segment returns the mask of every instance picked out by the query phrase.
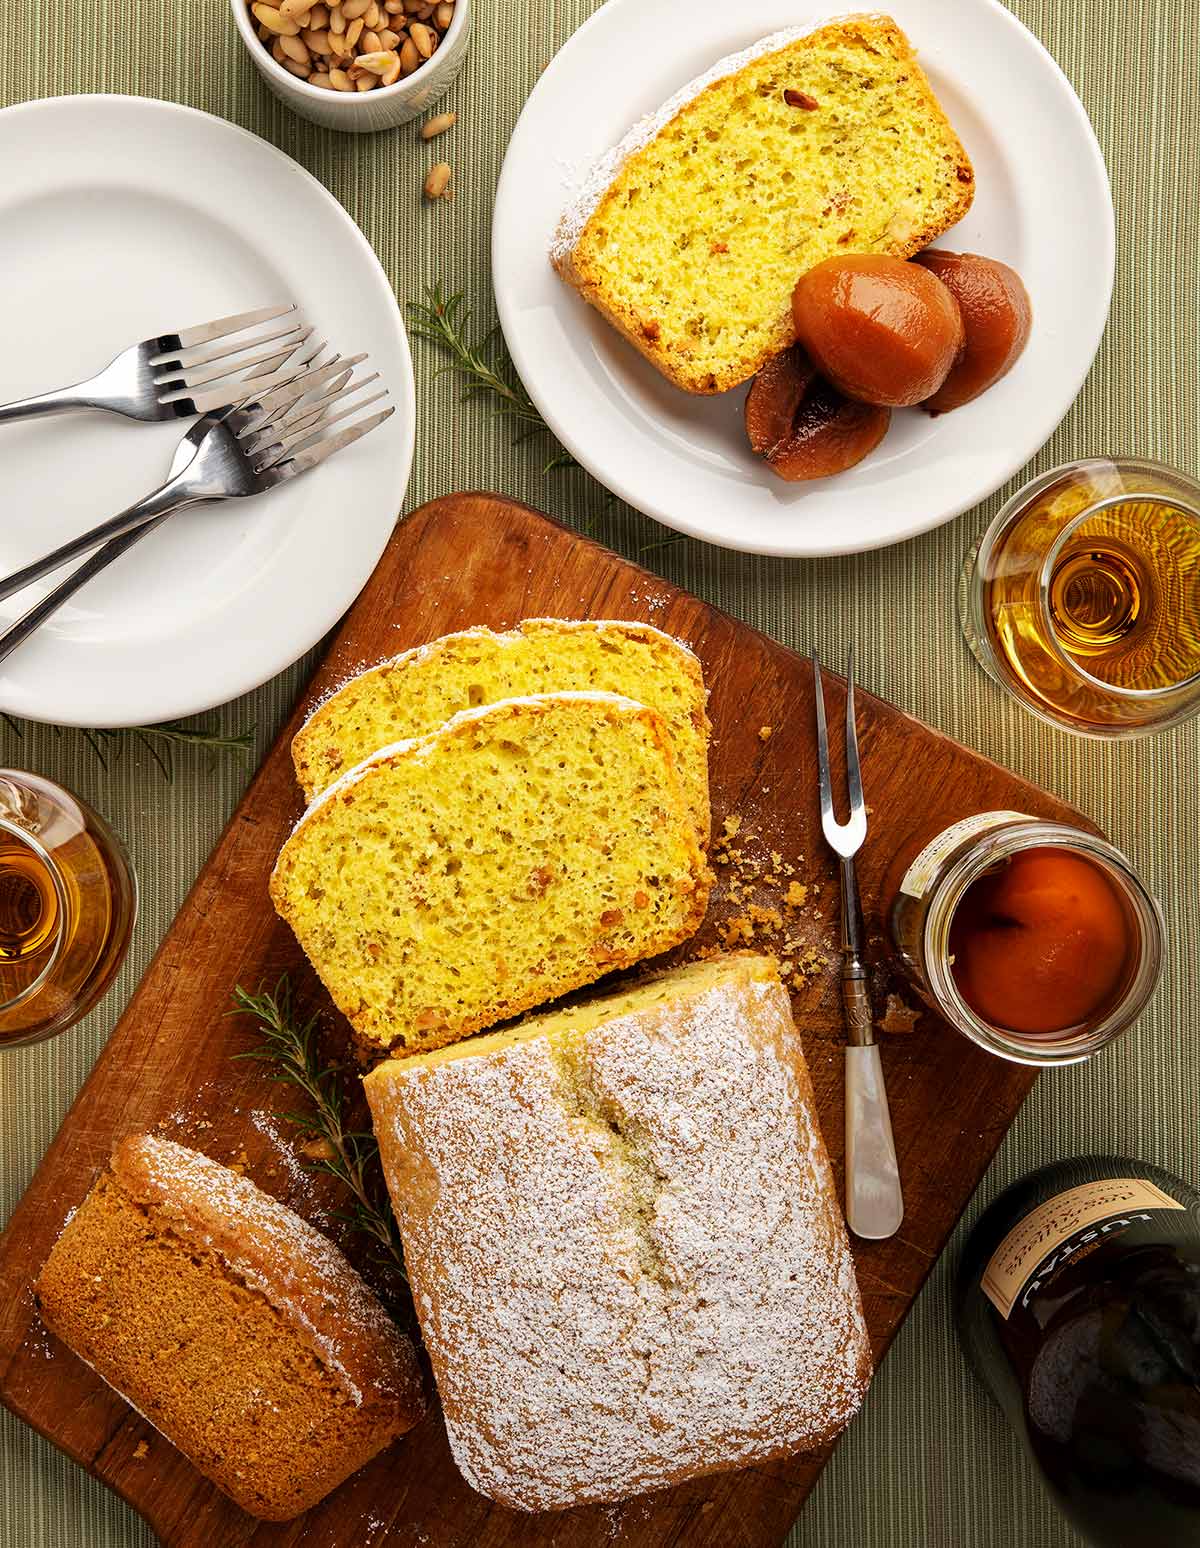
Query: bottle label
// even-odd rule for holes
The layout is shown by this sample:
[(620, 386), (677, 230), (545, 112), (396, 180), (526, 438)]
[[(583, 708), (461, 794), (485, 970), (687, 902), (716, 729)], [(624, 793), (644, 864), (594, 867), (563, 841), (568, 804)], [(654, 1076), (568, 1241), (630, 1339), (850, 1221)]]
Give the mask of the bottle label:
[(909, 866), (900, 884), (900, 891), (919, 901), (925, 896), (947, 857), (967, 838), (976, 837), (1012, 821), (1032, 821), (1027, 815), (1012, 811), (990, 811), (960, 820), (935, 837), (916, 857)]
[(1033, 1209), (1007, 1235), (990, 1258), (980, 1286), (1006, 1321), (1018, 1303), (1023, 1305), (1057, 1268), (1086, 1247), (1137, 1220), (1149, 1220), (1148, 1210), (1181, 1210), (1186, 1207), (1145, 1179), (1115, 1178), (1086, 1183), (1057, 1195)]

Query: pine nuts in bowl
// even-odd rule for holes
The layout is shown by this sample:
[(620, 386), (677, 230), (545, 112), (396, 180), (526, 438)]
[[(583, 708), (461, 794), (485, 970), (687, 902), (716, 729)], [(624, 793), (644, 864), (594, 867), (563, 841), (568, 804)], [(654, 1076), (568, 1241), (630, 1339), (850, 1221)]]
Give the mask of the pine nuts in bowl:
[(392, 128), (426, 113), (446, 92), (462, 68), (468, 46), (471, 0), (230, 0), (235, 22), (253, 63), (275, 95), (303, 117), (327, 127), (356, 133)]

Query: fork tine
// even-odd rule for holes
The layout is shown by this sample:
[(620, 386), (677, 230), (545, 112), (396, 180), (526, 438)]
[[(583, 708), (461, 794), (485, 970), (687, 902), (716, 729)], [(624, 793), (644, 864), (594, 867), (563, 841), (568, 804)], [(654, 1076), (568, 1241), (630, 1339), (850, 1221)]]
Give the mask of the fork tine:
[(301, 430), (281, 439), (265, 449), (265, 457), (257, 471), (263, 471), (293, 457), (313, 445), (334, 425), (341, 422), (389, 396), (386, 388), (362, 400), (348, 405), (336, 414), (320, 417)]
[[(195, 376), (196, 370), (215, 363), (228, 360), (251, 349), (293, 336), (305, 327), (303, 319), (297, 319), (273, 331), (255, 333), (235, 342), (220, 342), (215, 347), (199, 352), (184, 350), (164, 353), (152, 358), (149, 364), (170, 374), (182, 374), (194, 384), (199, 385), (205, 378)], [(156, 382), (162, 380), (162, 376), (156, 376)]]
[[(353, 375), (353, 366), (339, 374), (320, 392), (296, 403), (275, 421), (250, 434), (245, 443), (248, 450), (260, 450), (273, 440), (281, 438), (284, 431), (293, 434), (300, 429), (315, 424), (342, 395)], [(378, 373), (374, 373), (367, 381), (378, 379)]]
[[(164, 339), (176, 339), (175, 349), (184, 349), (210, 342), (234, 332), (259, 325), (297, 310), (296, 302), (262, 308), (218, 319), (211, 322), (183, 330), (173, 335), (165, 335)], [(171, 349), (172, 345), (164, 344), (164, 348)]]
[[(220, 380), (243, 374), (247, 377), (262, 375), (256, 368), (275, 359), (285, 359), (311, 335), (313, 329), (296, 327), (284, 333), (254, 340), (225, 355), (211, 355), (205, 363), (212, 367), (204, 372), (172, 363), (171, 374), (155, 377), (155, 383), (160, 401), (170, 401), (172, 397), (187, 396), (190, 392)], [(258, 344), (269, 344), (273, 346), (245, 359), (233, 358)]]
[[(232, 411), (243, 404), (255, 404), (258, 400), (256, 394), (275, 389), (291, 382), (309, 366), (313, 353), (288, 368), (287, 361), (295, 352), (294, 348), (288, 350), (281, 359), (275, 356), (248, 378), (242, 379), (235, 375), (203, 390), (192, 393), (189, 399), (193, 411), (201, 415), (225, 409)], [(326, 346), (322, 343), (314, 353), (318, 353)]]
[(823, 681), (818, 654), (815, 648), (812, 655), (817, 732), (818, 768), (820, 805), (823, 827), (834, 820), (826, 716)]
[(865, 813), (856, 725), (854, 670), (854, 653), (852, 645), (848, 653), (847, 669), (846, 718), (845, 736), (846, 740), (846, 761), (848, 796), (851, 819)]
[(240, 439), (263, 429), (335, 376), (365, 359), (365, 354), (345, 359), (337, 357), (323, 366), (306, 368), (263, 394), (246, 396), (238, 406), (240, 414), (246, 421), (234, 431)]
[(260, 475), (266, 486), (277, 484), (318, 465), (324, 460), (367, 434), (390, 417), (395, 411), (394, 407), (389, 407), (353, 424), (266, 470)]
[[(263, 419), (260, 407), (267, 397), (281, 393), (294, 395), (286, 400), (295, 402), (295, 396), (304, 394), (304, 388), (297, 389), (299, 383), (310, 375), (328, 347), (323, 339), (314, 345), (307, 342), (302, 346), (303, 353), (283, 370), (259, 372), (246, 381), (234, 381), (203, 394), (195, 394), (195, 402), (226, 410), (223, 416), (231, 430), (239, 437), (259, 428)], [(329, 364), (336, 362), (340, 357), (333, 355)], [(287, 355), (294, 356), (297, 351), (291, 350)]]

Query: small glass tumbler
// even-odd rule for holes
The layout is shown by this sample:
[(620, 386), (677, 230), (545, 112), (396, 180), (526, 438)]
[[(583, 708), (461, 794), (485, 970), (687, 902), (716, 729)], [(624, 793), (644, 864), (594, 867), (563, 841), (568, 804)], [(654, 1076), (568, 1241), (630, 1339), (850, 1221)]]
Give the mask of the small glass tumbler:
[(0, 1048), (48, 1039), (76, 1024), (97, 1002), (111, 982), (128, 948), (137, 908), (136, 880), (121, 842), (98, 814), (65, 789), (37, 775), (0, 769)]
[(968, 645), (985, 671), (1036, 716), (1077, 734), (1104, 739), (1145, 735), (1181, 722), (1200, 710), (1200, 484), (1165, 467), (1143, 460), (1096, 458), (1053, 469), (1019, 491), (996, 516), (966, 561), (959, 591), (960, 618)]

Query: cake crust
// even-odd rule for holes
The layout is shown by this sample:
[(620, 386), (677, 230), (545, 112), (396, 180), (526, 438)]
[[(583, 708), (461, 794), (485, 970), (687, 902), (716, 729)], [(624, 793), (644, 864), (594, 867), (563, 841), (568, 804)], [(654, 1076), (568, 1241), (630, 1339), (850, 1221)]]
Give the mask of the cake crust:
[(579, 1029), (566, 1011), (447, 1051), (381, 1065), (364, 1082), (455, 1460), (472, 1487), (513, 1509), (541, 1511), (610, 1500), (826, 1445), (857, 1411), (870, 1377), (871, 1356), (847, 1239), (790, 1005), (772, 960), (742, 955), (672, 974), (639, 992), (658, 995)]

